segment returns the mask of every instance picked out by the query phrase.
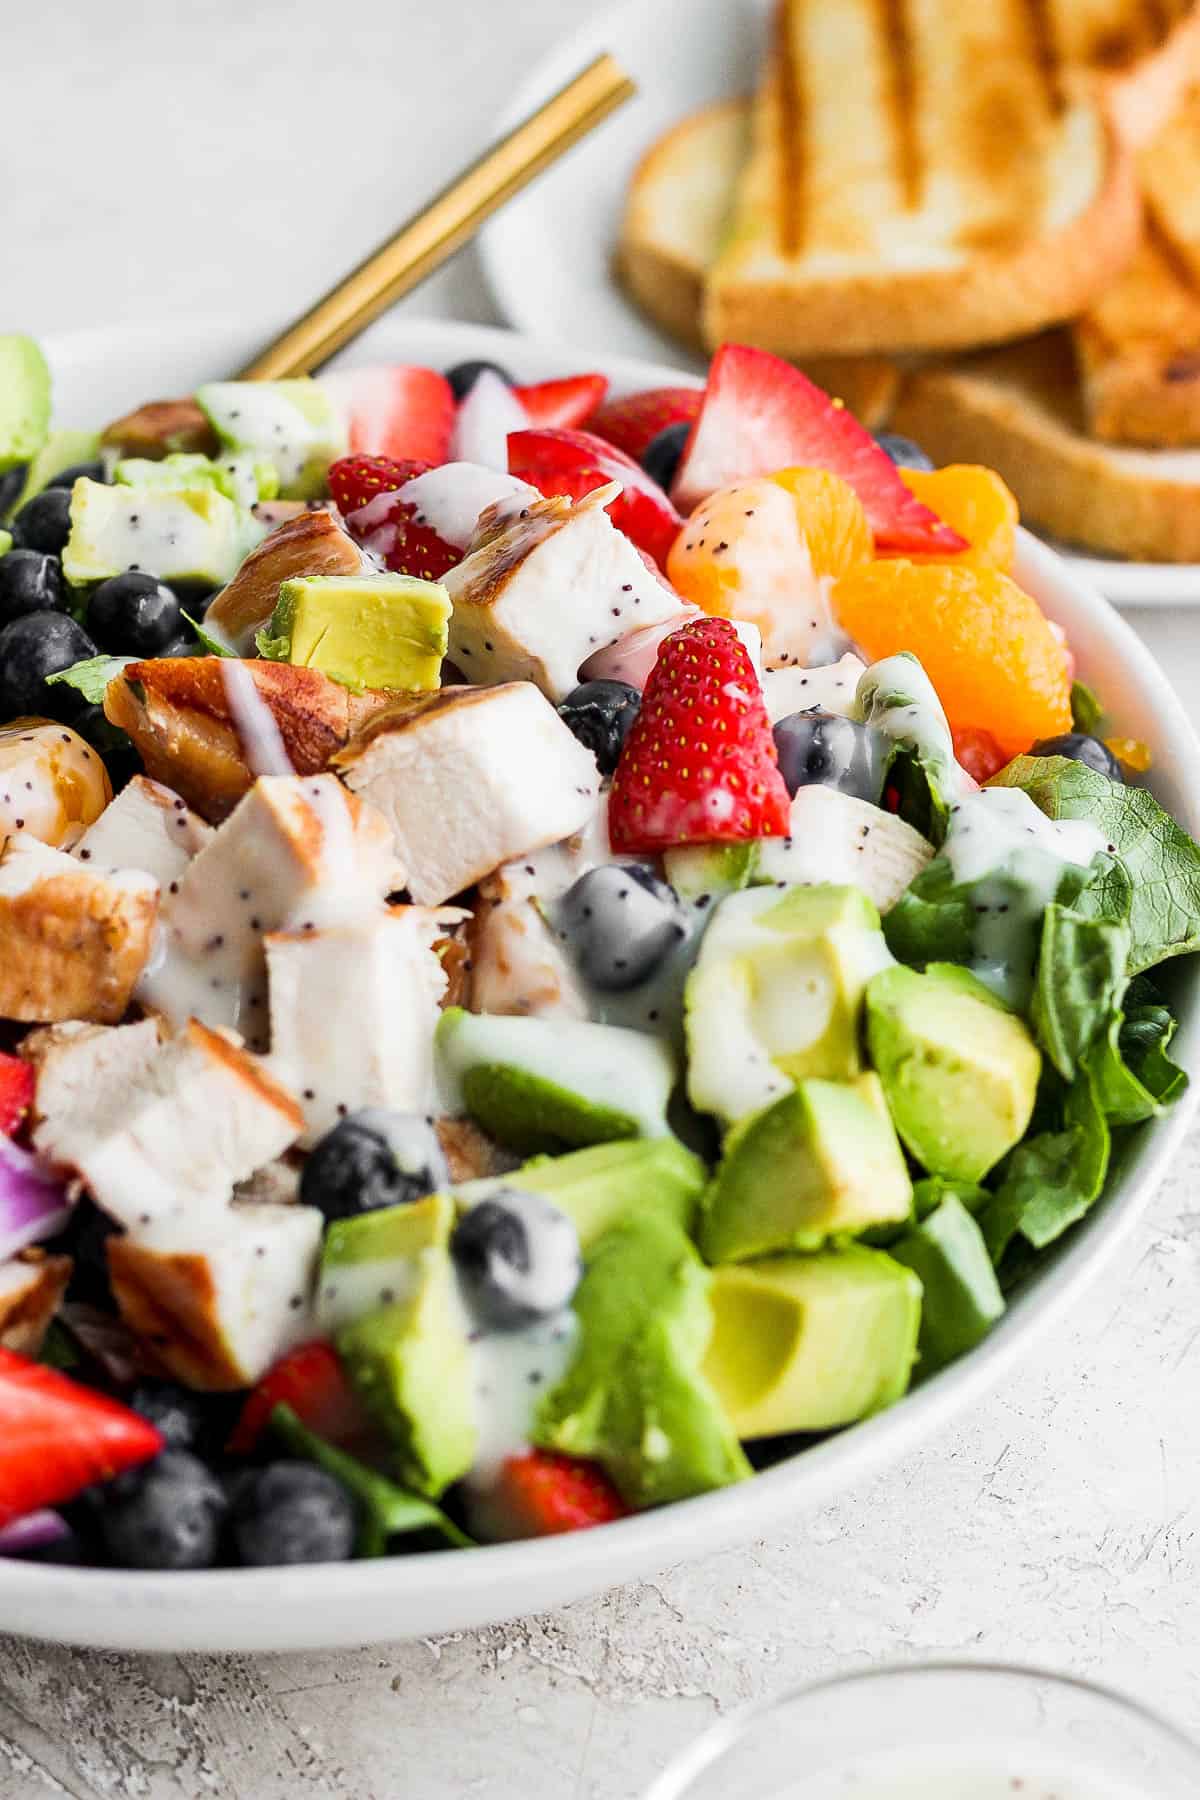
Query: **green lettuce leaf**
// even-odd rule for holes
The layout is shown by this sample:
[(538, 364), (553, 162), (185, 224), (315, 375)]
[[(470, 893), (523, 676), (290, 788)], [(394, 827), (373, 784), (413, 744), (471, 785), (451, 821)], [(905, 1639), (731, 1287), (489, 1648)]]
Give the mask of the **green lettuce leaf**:
[(339, 1480), (359, 1501), (360, 1517), (357, 1554), (366, 1558), (388, 1554), (393, 1539), (416, 1532), (433, 1531), (452, 1547), (470, 1547), (473, 1542), (441, 1509), (423, 1497), (407, 1492), (359, 1461), (311, 1432), (288, 1406), (278, 1404), (270, 1415), (270, 1428), (297, 1455), (312, 1461)]
[(62, 683), (80, 692), (90, 705), (101, 704), (109, 681), (123, 669), (139, 659), (127, 656), (98, 655), (79, 662), (46, 678), (48, 685)]
[(1073, 759), (1022, 756), (995, 777), (994, 785), (1021, 787), (1051, 819), (1086, 819), (1097, 826), (1124, 864), (1132, 884), (1128, 974), (1137, 974), (1166, 959), (1200, 949), (1200, 848), (1160, 806), (1147, 790), (1115, 783)]
[(1111, 1146), (1111, 1134), (1089, 1069), (1085, 1066), (1067, 1090), (1061, 1104), (1061, 1121), (1055, 1129), (1036, 1131), (1013, 1150), (1002, 1165), (999, 1185), (978, 1219), (993, 1263), (998, 1265), (1018, 1232), (1034, 1249), (1044, 1248), (1085, 1215), (1101, 1194), (1107, 1173)]
[(207, 653), (219, 657), (237, 659), (238, 653), (228, 642), (215, 636), (204, 628), (203, 624), (184, 611), (183, 616), (197, 638), (200, 644)]
[(1043, 916), (1039, 958), (1031, 1011), (1032, 1024), (1043, 1049), (1065, 1081), (1074, 1079), (1078, 1065), (1093, 1045), (1119, 1017), (1120, 1002), (1125, 988), (1130, 935), (1126, 924), (1102, 918), (1092, 918), (1056, 902), (1048, 905)]

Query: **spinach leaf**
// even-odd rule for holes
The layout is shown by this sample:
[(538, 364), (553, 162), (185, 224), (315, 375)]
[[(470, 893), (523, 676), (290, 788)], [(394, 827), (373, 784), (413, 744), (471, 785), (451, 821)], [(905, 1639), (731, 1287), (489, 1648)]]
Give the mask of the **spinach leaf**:
[(289, 1407), (278, 1404), (270, 1415), (270, 1427), (296, 1454), (318, 1464), (342, 1483), (359, 1503), (360, 1517), (357, 1554), (364, 1557), (387, 1555), (392, 1538), (420, 1531), (433, 1531), (453, 1547), (470, 1547), (473, 1541), (431, 1501), (401, 1489), (386, 1478), (310, 1431)]
[(1073, 759), (1022, 756), (994, 778), (994, 785), (1021, 787), (1051, 819), (1086, 819), (1095, 824), (1124, 864), (1132, 883), (1128, 972), (1134, 975), (1168, 958), (1200, 949), (1200, 848), (1146, 790), (1115, 783)]
[(1102, 1192), (1109, 1162), (1111, 1136), (1090, 1071), (1085, 1064), (1063, 1098), (1061, 1123), (1057, 1129), (1040, 1131), (1017, 1146), (1002, 1165), (1000, 1185), (978, 1219), (993, 1263), (998, 1264), (1017, 1232), (1036, 1249), (1045, 1248), (1087, 1212)]
[(882, 920), (887, 945), (897, 960), (921, 968), (933, 960), (969, 964), (973, 951), (976, 915), (969, 885), (956, 885), (949, 861), (941, 856), (928, 863)]
[(224, 658), (237, 658), (238, 652), (225, 640), (214, 635), (188, 613), (183, 610), (183, 616), (205, 651), (209, 654)]
[(1188, 1076), (1166, 1053), (1176, 1029), (1177, 1021), (1152, 984), (1144, 977), (1138, 977), (1130, 984), (1119, 1034), (1119, 1049), (1126, 1062), (1139, 1080), (1162, 1106), (1173, 1102), (1188, 1086)]
[(1068, 1082), (1075, 1077), (1077, 1066), (1095, 1041), (1119, 1019), (1119, 1005), (1125, 986), (1130, 934), (1126, 924), (1088, 916), (1053, 901), (1045, 910), (1031, 1016), (1036, 1035), (1055, 1068)]

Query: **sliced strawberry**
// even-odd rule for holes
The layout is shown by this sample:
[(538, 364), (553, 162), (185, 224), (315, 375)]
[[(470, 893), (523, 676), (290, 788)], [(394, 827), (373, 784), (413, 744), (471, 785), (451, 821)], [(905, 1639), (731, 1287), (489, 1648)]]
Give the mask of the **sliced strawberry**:
[(954, 754), (958, 762), (975, 781), (982, 785), (1013, 760), (999, 745), (989, 731), (967, 726), (953, 731)]
[(394, 491), (433, 465), (423, 460), (398, 460), (388, 457), (358, 454), (341, 458), (329, 466), (328, 479), (330, 493), (339, 510), (345, 515), (354, 512), (382, 493)]
[(576, 501), (611, 481), (621, 481), (624, 490), (606, 509), (614, 525), (663, 567), (670, 547), (683, 522), (663, 490), (630, 458), (603, 439), (582, 431), (549, 429), (514, 432), (508, 437), (509, 472), (531, 483), (545, 496), (565, 495)]
[(666, 638), (645, 687), (642, 706), (626, 738), (614, 775), (609, 804), (609, 835), (613, 851), (638, 854), (691, 843), (731, 842), (788, 834), (790, 807), (760, 686), (748, 653), (729, 620), (702, 617)]
[(629, 1515), (629, 1510), (604, 1471), (593, 1462), (553, 1452), (533, 1450), (505, 1459), (498, 1481), (495, 1499), (513, 1536), (530, 1537), (562, 1533), (608, 1523)]
[(339, 371), (320, 377), (321, 385), (343, 411), (347, 421), (349, 452), (441, 463), (447, 457), (455, 414), (454, 393), (445, 377), (433, 369), (404, 365), (387, 365)]
[(32, 1511), (69, 1500), (85, 1488), (155, 1456), (165, 1443), (159, 1431), (139, 1414), (104, 1395), (75, 1382), (51, 1368), (0, 1347), (0, 1527)]
[(0, 1053), (0, 1133), (9, 1137), (14, 1136), (26, 1117), (34, 1096), (36, 1077), (33, 1065), (17, 1057)]
[(531, 428), (573, 428), (582, 425), (604, 400), (608, 386), (608, 378), (597, 373), (588, 373), (514, 388), (514, 392), (526, 412)]
[(653, 439), (670, 426), (684, 423), (693, 424), (699, 415), (705, 391), (697, 387), (669, 387), (645, 391), (607, 402), (588, 421), (589, 430), (613, 444), (639, 462)]
[(292, 1349), (267, 1370), (247, 1398), (226, 1448), (234, 1456), (253, 1451), (276, 1405), (285, 1404), (315, 1434), (335, 1444), (347, 1444), (362, 1438), (370, 1427), (334, 1348), (324, 1340), (315, 1340)]
[(712, 359), (701, 411), (687, 442), (670, 492), (674, 503), (686, 514), (710, 494), (737, 481), (799, 466), (823, 468), (842, 477), (859, 495), (878, 544), (897, 551), (951, 553), (967, 548), (966, 541), (909, 491), (896, 467), (852, 414), (790, 364), (770, 354), (741, 345), (723, 345)]
[(346, 516), (346, 527), (358, 543), (378, 556), (390, 571), (438, 582), (444, 574), (462, 560), (462, 551), (444, 540), (429, 524), (419, 507), (390, 492), (377, 495), (364, 506)]

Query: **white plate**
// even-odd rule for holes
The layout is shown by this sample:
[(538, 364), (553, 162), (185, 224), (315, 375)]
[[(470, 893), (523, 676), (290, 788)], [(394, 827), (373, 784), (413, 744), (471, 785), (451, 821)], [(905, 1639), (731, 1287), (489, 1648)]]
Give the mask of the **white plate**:
[[(512, 325), (545, 341), (602, 345), (619, 353), (669, 358), (675, 364), (703, 370), (703, 360), (651, 324), (627, 298), (612, 272), (611, 258), (628, 183), (641, 155), (665, 129), (707, 102), (756, 88), (765, 26), (766, 0), (631, 0), (600, 15), (538, 62), (505, 107), (498, 129), (516, 123), (602, 49), (611, 52), (637, 81), (639, 94), (501, 212), (481, 237), (481, 255), (493, 295)], [(1142, 563), (1064, 552), (1066, 559), (1118, 606), (1162, 608), (1200, 603), (1200, 566)]]
[[(592, 1531), (534, 1542), (345, 1565), (167, 1574), (72, 1569), (0, 1560), (0, 1630), (125, 1650), (279, 1650), (393, 1640), (475, 1626), (553, 1606), (763, 1532), (855, 1485), (979, 1398), (1024, 1355), (1128, 1234), (1184, 1134), (1198, 1086), (1183, 1103), (1139, 1140), (1111, 1190), (1075, 1233), (1048, 1255), (983, 1346), (889, 1411), (832, 1438), (743, 1485)], [(1068, 632), (1084, 673), (1103, 692), (1118, 730), (1151, 744), (1160, 798), (1193, 833), (1200, 834), (1200, 745), (1166, 680), (1130, 628), (1049, 551), (1022, 534), (1020, 577)], [(150, 396), (178, 393), (239, 366), (267, 333), (236, 325), (177, 321), (164, 327), (93, 330), (48, 340), (60, 420), (80, 424), (99, 422)], [(599, 364), (619, 392), (672, 381), (678, 371), (626, 359), (554, 349), (483, 327), (415, 321), (377, 325), (343, 361), (406, 360), (445, 366), (469, 357), (492, 358), (528, 381)], [(1187, 1068), (1200, 1062), (1200, 964), (1177, 965), (1178, 1055)]]

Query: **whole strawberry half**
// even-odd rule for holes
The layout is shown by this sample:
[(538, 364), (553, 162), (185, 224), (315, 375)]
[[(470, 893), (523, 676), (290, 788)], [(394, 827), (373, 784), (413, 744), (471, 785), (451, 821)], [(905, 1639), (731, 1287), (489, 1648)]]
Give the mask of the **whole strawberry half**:
[(142, 1416), (103, 1394), (79, 1384), (55, 1370), (0, 1347), (0, 1527), (29, 1512), (68, 1500), (93, 1483), (105, 1480), (157, 1454), (165, 1443), (159, 1431)]
[(590, 431), (616, 446), (635, 460), (640, 460), (655, 437), (674, 424), (693, 424), (699, 414), (705, 390), (694, 387), (668, 387), (645, 391), (607, 402), (587, 422)]
[(645, 688), (641, 709), (628, 734), (614, 774), (609, 803), (610, 840), (614, 851), (638, 854), (686, 844), (732, 842), (788, 834), (790, 807), (759, 682), (747, 652), (730, 621), (705, 617), (687, 624), (664, 641)]
[(597, 373), (586, 373), (513, 388), (514, 392), (524, 409), (531, 428), (573, 428), (584, 424), (604, 400), (608, 386), (607, 377)]
[(462, 551), (444, 540), (430, 525), (418, 506), (394, 492), (380, 494), (345, 519), (347, 529), (361, 546), (378, 557), (389, 571), (435, 582), (462, 560)]
[(701, 410), (683, 451), (671, 491), (673, 502), (686, 514), (713, 492), (736, 482), (793, 467), (818, 467), (840, 476), (860, 497), (878, 545), (894, 550), (946, 554), (966, 549), (966, 541), (909, 491), (895, 465), (851, 413), (790, 364), (768, 353), (729, 343), (718, 350), (712, 361)]
[(343, 515), (348, 515), (362, 507), (382, 493), (394, 491), (433, 465), (423, 460), (400, 460), (382, 456), (359, 454), (341, 458), (331, 464), (328, 473), (328, 483), (333, 500)]
[(346, 417), (349, 452), (397, 458), (419, 459), (436, 465), (446, 459), (455, 417), (455, 399), (448, 380), (436, 370), (412, 365), (382, 365), (335, 371), (319, 377), (320, 384)]
[(545, 497), (564, 495), (576, 501), (611, 481), (621, 481), (624, 490), (606, 509), (614, 525), (662, 566), (683, 522), (665, 492), (628, 456), (600, 438), (580, 430), (548, 429), (513, 432), (508, 438), (509, 472), (535, 486)]

